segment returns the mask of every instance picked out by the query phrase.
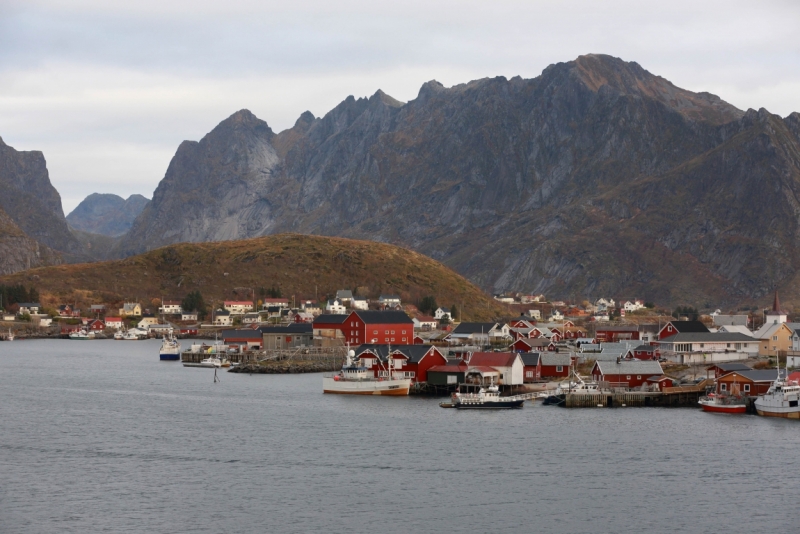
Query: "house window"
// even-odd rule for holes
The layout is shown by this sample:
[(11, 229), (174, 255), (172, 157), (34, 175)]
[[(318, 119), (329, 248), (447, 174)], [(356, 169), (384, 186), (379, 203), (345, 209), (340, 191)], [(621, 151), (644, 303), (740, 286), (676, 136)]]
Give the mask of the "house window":
[(455, 375), (448, 375), (447, 378), (447, 384), (457, 384), (458, 377)]
[(402, 334), (406, 334), (406, 331), (404, 330), (401, 331)]
[(393, 331), (392, 329), (391, 334), (394, 335), (395, 333), (394, 329)]
[(720, 391), (727, 391), (727, 384), (725, 383), (721, 383), (720, 386)]
[(743, 391), (746, 392), (750, 392), (750, 384), (744, 384), (743, 387)]
[(403, 360), (401, 359), (395, 359), (394, 362), (394, 368), (397, 369), (401, 369), (403, 366)]
[(637, 380), (640, 380), (641, 379), (641, 375), (637, 375)]
[(776, 335), (772, 337), (773, 341), (777, 341), (778, 337), (777, 335)]
[(631, 378), (631, 375), (627, 375), (626, 378), (628, 380), (632, 379)]
[(701, 343), (699, 344), (700, 348), (704, 348), (704, 343)]
[(563, 366), (559, 366), (561, 365), (557, 366), (556, 367), (556, 372), (562, 372), (563, 370)]
[(533, 378), (533, 371), (526, 371), (526, 377), (529, 378)]
[(404, 336), (402, 339), (403, 342), (406, 342), (407, 340), (406, 336), (405, 338)]
[(374, 330), (373, 333), (375, 335), (379, 334), (378, 333), (378, 330)]
[(670, 325), (668, 325), (667, 329), (670, 333), (672, 330), (674, 328)]
[(391, 342), (394, 342), (395, 340), (395, 338), (391, 338)]
[(386, 330), (385, 333), (385, 335), (388, 335), (389, 334), (389, 330)]

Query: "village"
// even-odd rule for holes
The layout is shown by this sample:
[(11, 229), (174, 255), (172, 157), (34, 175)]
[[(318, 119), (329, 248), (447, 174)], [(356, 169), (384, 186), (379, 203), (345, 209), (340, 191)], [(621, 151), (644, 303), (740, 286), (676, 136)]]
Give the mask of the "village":
[[(276, 297), (250, 300), (227, 300), (208, 314), (183, 308), (193, 299), (150, 301), (159, 307), (150, 310), (138, 302), (126, 302), (116, 309), (93, 303), (85, 312), (68, 303), (46, 313), (39, 302), (17, 302), (4, 311), (0, 339), (56, 336), (69, 339), (121, 338), (121, 332), (135, 332), (133, 339), (168, 336), (218, 339), (231, 361), (268, 373), (266, 363), (294, 358), (301, 361), (313, 353), (339, 365), (346, 350), (353, 350), (355, 358), (377, 379), (399, 376), (411, 380), (412, 392), (447, 394), (464, 383), (497, 385), (509, 393), (544, 390), (544, 385), (584, 378), (617, 393), (642, 392), (658, 394), (681, 393), (683, 403), (696, 403), (700, 396), (713, 390), (717, 394), (733, 393), (753, 397), (764, 394), (778, 377), (778, 362), (785, 370), (800, 367), (800, 323), (790, 323), (775, 293), (772, 308), (763, 312), (760, 328), (751, 331), (756, 315), (713, 313), (694, 318), (646, 313), (649, 307), (637, 299), (618, 303), (604, 297), (584, 307), (548, 301), (542, 296), (494, 296), (509, 307), (510, 316), (501, 321), (485, 322), (458, 321), (457, 309), (438, 306), (432, 296), (417, 305), (404, 303), (398, 295), (381, 295), (376, 299), (354, 296), (351, 290), (340, 290), (323, 302)], [(208, 348), (183, 351), (183, 362), (196, 362)]]

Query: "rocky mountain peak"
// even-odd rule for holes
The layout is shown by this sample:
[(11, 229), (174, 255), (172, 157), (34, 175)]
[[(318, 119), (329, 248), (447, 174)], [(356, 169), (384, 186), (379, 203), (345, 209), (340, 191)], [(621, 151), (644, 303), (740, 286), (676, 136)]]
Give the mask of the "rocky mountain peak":
[(419, 103), (424, 103), (431, 98), (440, 93), (446, 90), (444, 86), (439, 82), (435, 80), (430, 80), (422, 85), (419, 91), (416, 101)]
[(141, 195), (132, 195), (125, 199), (117, 195), (93, 193), (84, 199), (66, 218), (72, 228), (86, 232), (114, 237), (122, 235), (128, 231), (136, 217), (142, 212), (149, 200)]

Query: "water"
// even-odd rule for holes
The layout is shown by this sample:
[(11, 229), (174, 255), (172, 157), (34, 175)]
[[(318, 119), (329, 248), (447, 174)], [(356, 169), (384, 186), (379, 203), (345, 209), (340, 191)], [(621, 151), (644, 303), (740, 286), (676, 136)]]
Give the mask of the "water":
[(0, 343), (0, 532), (370, 532), (449, 531), (610, 532), (797, 531), (794, 509), (799, 487), (795, 470), (800, 423), (749, 416), (710, 415), (693, 409), (567, 409), (527, 404), (521, 411), (469, 412), (439, 409), (437, 399), (355, 397), (322, 395), (320, 375), (237, 375), (221, 372), (221, 383), (213, 383), (213, 369), (185, 369), (178, 363), (157, 361), (158, 342), (41, 340)]

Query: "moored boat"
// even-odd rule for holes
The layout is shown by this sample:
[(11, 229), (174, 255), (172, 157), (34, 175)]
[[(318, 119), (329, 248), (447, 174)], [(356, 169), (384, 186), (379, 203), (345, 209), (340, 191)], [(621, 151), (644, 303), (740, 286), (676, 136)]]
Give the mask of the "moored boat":
[(454, 393), (451, 398), (455, 408), (460, 409), (498, 409), (521, 408), (525, 400), (511, 397), (501, 397), (499, 393), (499, 388), (495, 385), (491, 385), (487, 387), (479, 387), (477, 392), (467, 392), (458, 391)]
[[(398, 378), (392, 374), (387, 378), (375, 378), (371, 371), (353, 359), (355, 354), (353, 350), (348, 350), (345, 364), (338, 373), (323, 375), (323, 393), (338, 394), (365, 395), (408, 396), (411, 385), (411, 378)], [(388, 361), (388, 368), (392, 370), (392, 358), (390, 353)]]
[(79, 331), (73, 332), (69, 334), (69, 339), (74, 340), (84, 340), (95, 339), (95, 335), (94, 332), (88, 331), (84, 329)]
[(780, 378), (780, 371), (777, 379), (765, 394), (757, 397), (755, 404), (758, 415), (770, 417), (779, 417), (793, 419), (800, 419), (800, 386), (795, 383), (787, 384), (784, 380)]
[(736, 414), (746, 413), (747, 409), (746, 403), (744, 398), (740, 396), (730, 395), (718, 395), (713, 394), (702, 398), (698, 402), (704, 412)]
[(171, 332), (170, 332), (164, 336), (159, 354), (161, 361), (176, 361), (180, 359), (181, 347), (180, 343), (174, 338)]
[(204, 359), (199, 362), (183, 362), (184, 367), (211, 368), (218, 368), (230, 366), (229, 362), (216, 356), (210, 356)]

